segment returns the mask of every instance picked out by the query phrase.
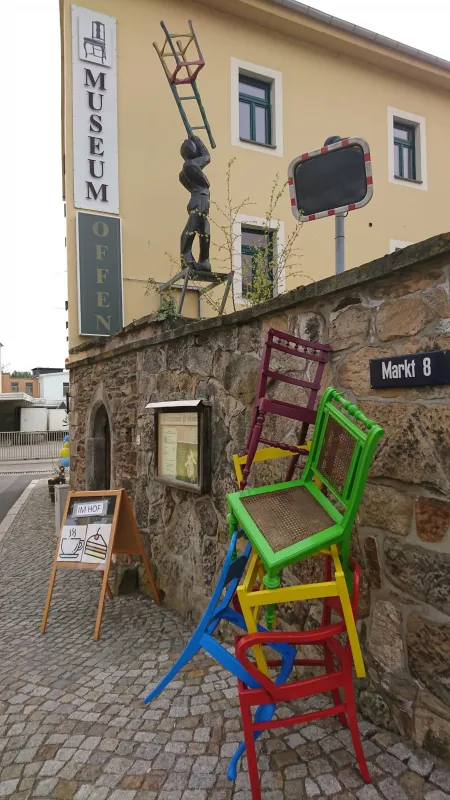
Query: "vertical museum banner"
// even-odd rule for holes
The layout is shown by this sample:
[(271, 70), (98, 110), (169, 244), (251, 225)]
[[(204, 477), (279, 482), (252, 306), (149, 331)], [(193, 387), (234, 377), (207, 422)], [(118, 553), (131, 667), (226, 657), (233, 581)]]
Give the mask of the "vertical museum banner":
[(112, 17), (72, 4), (72, 80), (74, 198), (74, 207), (115, 214), (119, 213), (118, 148), (116, 31), (116, 20)]
[(121, 250), (121, 218), (83, 212), (77, 212), (77, 247), (79, 314), (79, 334), (89, 336), (109, 336), (123, 328), (123, 304)]

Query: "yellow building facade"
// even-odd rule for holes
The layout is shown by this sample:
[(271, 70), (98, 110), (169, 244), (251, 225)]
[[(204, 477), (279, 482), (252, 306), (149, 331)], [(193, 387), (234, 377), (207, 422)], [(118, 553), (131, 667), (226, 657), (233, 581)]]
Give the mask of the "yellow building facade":
[[(162, 44), (161, 18), (170, 31), (186, 32), (191, 19), (206, 63), (197, 82), (217, 147), (205, 172), (211, 184), (211, 258), (214, 272), (234, 272), (234, 307), (245, 308), (245, 240), (252, 244), (252, 231), (257, 239), (270, 206), (270, 196), (277, 174), (280, 187), (287, 179), (287, 166), (296, 155), (320, 148), (328, 136), (363, 137), (370, 145), (374, 194), (369, 204), (346, 218), (346, 270), (406, 245), (424, 239), (448, 229), (450, 168), (448, 154), (450, 63), (427, 55), (314, 12), (292, 0), (87, 0), (83, 8), (61, 0), (64, 194), (66, 205), (69, 318), (69, 349), (86, 342), (78, 307), (83, 284), (78, 275), (77, 212), (102, 214), (121, 221), (121, 238), (114, 252), (121, 255), (123, 325), (157, 310), (161, 298), (155, 288), (148, 289), (147, 280), (165, 283), (178, 271), (180, 234), (186, 222), (188, 194), (178, 180), (183, 161), (179, 149), (186, 134), (174, 99), (152, 43)], [(113, 157), (102, 167), (102, 131), (87, 119), (85, 156), (77, 151), (76, 73), (72, 58), (78, 45), (87, 113), (102, 115), (102, 80), (88, 59), (94, 57), (109, 80), (104, 45), (109, 18), (113, 20), (116, 49), (116, 136), (108, 140)], [(288, 263), (278, 274), (275, 293), (334, 274), (334, 219), (324, 219), (302, 224)], [(98, 243), (93, 242), (92, 282), (87, 287), (91, 312), (98, 325), (89, 334), (108, 334), (109, 295), (104, 285), (108, 271), (102, 261), (102, 228), (97, 219)], [(296, 226), (286, 188), (271, 218), (275, 251), (280, 257)], [(232, 252), (226, 252), (223, 226), (230, 228), (230, 218), (219, 211), (227, 205), (227, 169), (231, 160), (231, 203), (240, 210), (232, 219)], [(183, 309), (187, 316), (210, 316), (218, 311), (192, 290)], [(102, 207), (101, 179), (95, 178), (109, 168), (118, 190)], [(83, 199), (77, 189), (81, 159), (85, 158), (87, 192)], [(74, 20), (83, 19), (84, 9), (88, 12), (85, 37), (79, 40)], [(215, 288), (211, 296), (220, 299), (221, 291)], [(205, 131), (198, 131), (209, 148)], [(230, 297), (226, 310), (234, 308)]]

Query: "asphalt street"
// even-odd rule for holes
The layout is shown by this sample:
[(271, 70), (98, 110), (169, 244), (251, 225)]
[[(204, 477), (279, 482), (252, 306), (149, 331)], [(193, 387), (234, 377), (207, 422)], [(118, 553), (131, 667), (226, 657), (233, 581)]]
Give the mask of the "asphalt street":
[(15, 503), (34, 477), (32, 474), (16, 475), (0, 475), (0, 524), (7, 514), (9, 510)]

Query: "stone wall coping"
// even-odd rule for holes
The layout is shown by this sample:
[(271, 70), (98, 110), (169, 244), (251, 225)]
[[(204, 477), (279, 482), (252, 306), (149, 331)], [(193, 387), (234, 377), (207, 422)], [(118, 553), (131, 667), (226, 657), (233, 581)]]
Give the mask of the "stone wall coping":
[[(234, 325), (241, 325), (266, 316), (270, 316), (311, 300), (329, 295), (364, 284), (420, 265), (442, 257), (450, 257), (450, 231), (435, 236), (342, 273), (294, 289), (264, 303), (224, 315), (200, 320), (188, 321), (185, 317), (170, 323), (170, 328), (155, 318), (156, 314), (147, 315), (129, 324), (116, 334), (110, 337), (96, 337), (85, 343), (76, 346), (69, 351), (71, 355), (95, 349), (102, 351), (69, 363), (65, 367), (70, 369), (104, 360), (133, 351), (187, 336)], [(120, 344), (122, 339), (132, 333), (141, 331), (147, 327), (152, 327), (158, 329), (151, 336)]]

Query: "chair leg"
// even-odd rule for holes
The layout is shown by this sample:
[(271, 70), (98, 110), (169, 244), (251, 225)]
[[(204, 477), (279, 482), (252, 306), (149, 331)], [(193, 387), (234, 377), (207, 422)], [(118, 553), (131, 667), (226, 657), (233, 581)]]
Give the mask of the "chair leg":
[[(329, 674), (335, 672), (332, 654), (325, 644), (324, 647), (324, 656), (326, 671)], [(342, 700), (340, 690), (338, 688), (331, 690), (332, 698), (335, 706), (342, 705)], [(341, 712), (338, 717), (340, 723), (343, 727), (347, 727), (347, 719), (345, 714)]]
[(285, 477), (285, 481), (288, 482), (292, 480), (293, 478), (294, 472), (298, 462), (300, 455), (301, 454), (296, 454), (289, 460), (289, 464), (287, 472)]
[(371, 779), (361, 741), (357, 717), (352, 677), (352, 668), (350, 660), (344, 670), (344, 688), (346, 712), (355, 753), (362, 778), (366, 783), (370, 783)]
[[(246, 740), (239, 745), (230, 761), (227, 771), (227, 776), (230, 781), (236, 780), (237, 774), (237, 768), (240, 758), (245, 754), (246, 748)], [(271, 721), (276, 711), (276, 703), (271, 704), (265, 704), (258, 707), (255, 713), (254, 719), (255, 723), (258, 722)], [(261, 736), (264, 731), (260, 730), (252, 733), (255, 742)]]
[[(343, 591), (338, 593), (340, 598), (349, 641), (351, 649), (356, 674), (358, 678), (362, 678), (366, 677), (366, 673), (355, 622), (345, 581), (344, 584)], [(338, 590), (340, 588), (338, 584)]]
[[(257, 621), (252, 611), (252, 608), (247, 598), (247, 594), (243, 586), (238, 586), (236, 594), (238, 598), (242, 614), (244, 618), (248, 633), (257, 633)], [(256, 645), (253, 649), (256, 662), (258, 668), (264, 675), (268, 676), (269, 672), (263, 649), (260, 645)]]
[(252, 718), (250, 708), (245, 704), (241, 702), (241, 713), (247, 757), (250, 786), (252, 796), (252, 800), (262, 800), (256, 753), (255, 741), (252, 728)]
[[(293, 456), (290, 460), (288, 469), (285, 480), (286, 482), (293, 479), (294, 471), (298, 463), (300, 453)], [(301, 446), (305, 444), (309, 424), (303, 422), (301, 429), (300, 434), (297, 441), (298, 446)]]
[[(266, 606), (265, 619), (266, 617), (266, 624), (269, 631), (273, 629), (276, 621), (276, 616), (275, 609), (274, 605), (270, 604)], [(279, 587), (281, 582), (278, 575), (271, 577), (267, 572), (264, 576), (263, 581), (264, 587), (267, 589), (275, 589)]]
[(258, 445), (261, 435), (264, 422), (264, 414), (259, 413), (256, 422), (256, 424), (253, 429), (249, 443), (246, 463), (243, 470), (243, 478), (240, 484), (240, 490), (244, 490), (248, 481), (248, 477)]
[[(237, 529), (237, 520), (235, 516), (232, 512), (229, 512), (226, 519), (228, 524), (230, 541)], [(237, 546), (235, 546), (232, 557), (234, 561), (238, 555)]]
[(183, 651), (173, 666), (157, 685), (144, 699), (144, 704), (148, 704), (159, 695), (162, 691), (175, 677), (180, 671), (196, 654), (200, 648), (193, 640), (194, 636), (188, 643)]
[(335, 545), (332, 546), (333, 559), (335, 563), (335, 578), (338, 594), (341, 604), (354, 664), (357, 677), (362, 678), (366, 677), (366, 673), (362, 654), (351, 604), (347, 585), (337, 553)]

